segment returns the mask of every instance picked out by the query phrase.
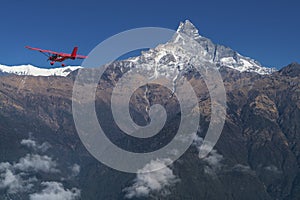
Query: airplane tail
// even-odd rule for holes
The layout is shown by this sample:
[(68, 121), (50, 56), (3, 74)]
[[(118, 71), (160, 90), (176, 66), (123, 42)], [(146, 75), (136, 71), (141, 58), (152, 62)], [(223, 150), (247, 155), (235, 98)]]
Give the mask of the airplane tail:
[(77, 53), (78, 47), (74, 47), (74, 48), (71, 54), (72, 59), (75, 59), (77, 55)]

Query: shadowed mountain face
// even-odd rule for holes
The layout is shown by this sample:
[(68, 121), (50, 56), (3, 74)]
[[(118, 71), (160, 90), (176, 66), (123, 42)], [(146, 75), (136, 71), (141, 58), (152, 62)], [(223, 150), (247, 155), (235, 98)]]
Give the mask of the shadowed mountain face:
[[(299, 161), (300, 145), (299, 130), (300, 109), (299, 98), (300, 92), (299, 71), (300, 65), (294, 63), (270, 75), (262, 76), (255, 73), (243, 73), (227, 68), (220, 69), (223, 79), (227, 94), (227, 113), (226, 122), (221, 137), (212, 153), (205, 159), (199, 159), (196, 143), (170, 168), (179, 181), (171, 185), (166, 184), (167, 192), (152, 189), (147, 196), (132, 196), (132, 198), (151, 199), (163, 198), (168, 199), (298, 199), (300, 192)], [(69, 77), (37, 77), (9, 76), (1, 77), (0, 83), (1, 99), (0, 123), (1, 133), (0, 147), (1, 151), (1, 163), (7, 162), (14, 166), (29, 154), (33, 154), (51, 157), (56, 163), (55, 168), (58, 172), (48, 172), (31, 169), (26, 171), (26, 176), (22, 178), (24, 182), (33, 177), (38, 180), (31, 182), (32, 188), (14, 193), (3, 186), (2, 198), (24, 199), (28, 198), (28, 194), (40, 193), (44, 189), (38, 184), (49, 181), (62, 183), (65, 191), (76, 188), (81, 190), (81, 199), (124, 199), (127, 189), (134, 185), (136, 179), (134, 174), (121, 173), (108, 168), (97, 161), (86, 151), (78, 137), (73, 122), (71, 110), (71, 104), (73, 80)], [(109, 137), (124, 148), (130, 149), (133, 145), (134, 149), (155, 148), (156, 143), (166, 143), (176, 130), (180, 111), (173, 99), (165, 101), (170, 92), (158, 86), (150, 86), (153, 96), (148, 95), (149, 101), (161, 102), (168, 108), (170, 117), (165, 127), (163, 136), (154, 139), (150, 146), (132, 144), (126, 140), (124, 136), (120, 135), (111, 115), (109, 99), (111, 89), (115, 84), (114, 76), (109, 76), (111, 71), (118, 72), (119, 63), (114, 63), (103, 77), (103, 81), (98, 88), (96, 105), (100, 121), (108, 131)], [(199, 94), (201, 119), (198, 136), (203, 138), (209, 122), (210, 102), (204, 82), (191, 71), (188, 79), (197, 83), (196, 93)], [(147, 124), (148, 115), (145, 111), (144, 88), (140, 88), (131, 99), (131, 111), (133, 119), (138, 123)], [(45, 151), (34, 150), (23, 143), (30, 137), (40, 145), (46, 142), (51, 146)], [(80, 173), (73, 178), (71, 167), (75, 164), (80, 165)], [(14, 175), (18, 175), (19, 171), (12, 166)], [(153, 95), (161, 90), (161, 98)], [(5, 172), (0, 175), (4, 178)]]
[[(146, 152), (160, 148), (170, 142), (177, 130), (181, 115), (177, 99), (170, 90), (159, 85), (150, 84), (140, 87), (130, 98), (130, 113), (133, 120), (140, 125), (147, 125), (150, 121), (147, 107), (156, 104), (164, 105), (168, 116), (165, 126), (158, 135), (148, 140), (136, 140), (123, 133), (115, 123), (111, 111), (110, 99), (112, 91), (119, 79), (126, 73), (136, 68), (148, 67), (149, 62), (158, 67), (153, 74), (158, 76), (165, 75), (173, 80), (172, 75), (185, 78), (193, 85), (199, 101), (199, 108), (194, 108), (201, 114), (198, 133), (193, 133), (194, 143), (179, 160), (157, 172), (132, 174), (119, 172), (100, 163), (89, 154), (78, 137), (72, 114), (72, 92), (76, 72), (72, 72), (68, 77), (41, 77), (9, 75), (0, 77), (0, 199), (46, 199), (52, 197), (56, 199), (82, 199), (86, 200), (111, 199), (261, 199), (300, 199), (300, 135), (299, 131), (300, 109), (300, 64), (294, 63), (276, 72), (264, 68), (249, 58), (244, 57), (227, 48), (212, 44), (210, 40), (202, 37), (190, 22), (181, 24), (177, 32), (183, 32), (201, 44), (198, 50), (208, 52), (206, 59), (217, 66), (222, 76), (227, 95), (227, 111), (225, 124), (219, 141), (207, 157), (200, 159), (198, 155), (200, 147), (209, 125), (211, 113), (211, 102), (205, 82), (197, 70), (197, 63), (193, 63), (178, 54), (179, 44), (175, 37), (168, 43), (144, 53), (140, 57), (112, 63), (105, 72), (98, 86), (95, 103), (98, 119), (108, 138), (116, 144), (124, 149), (136, 152)], [(164, 160), (154, 160), (144, 167), (149, 169), (166, 165)], [(249, 67), (245, 71), (240, 68)]]

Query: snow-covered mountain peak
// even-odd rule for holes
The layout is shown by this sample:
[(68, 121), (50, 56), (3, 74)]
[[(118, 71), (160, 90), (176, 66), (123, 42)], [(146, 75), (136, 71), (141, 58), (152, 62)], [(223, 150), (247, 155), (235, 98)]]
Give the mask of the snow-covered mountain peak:
[(198, 30), (189, 20), (185, 20), (185, 22), (180, 22), (180, 24), (176, 32), (178, 33), (182, 33), (187, 35), (197, 40), (198, 39), (202, 37), (199, 35), (199, 31)]
[(52, 68), (46, 69), (48, 68), (42, 68), (36, 67), (32, 65), (27, 64), (27, 65), (10, 66), (2, 65), (0, 63), (0, 72), (10, 74), (22, 75), (39, 76), (66, 76), (71, 72), (79, 68), (82, 68), (79, 66), (69, 66), (56, 68)]
[(160, 45), (155, 48), (145, 52), (143, 52), (141, 56), (127, 60), (143, 66), (149, 69), (154, 66), (158, 70), (163, 69), (162, 75), (167, 73), (168, 69), (172, 74), (174, 70), (189, 68), (192, 59), (198, 61), (192, 65), (196, 67), (208, 62), (218, 67), (227, 67), (243, 72), (252, 72), (260, 74), (270, 74), (276, 70), (273, 68), (268, 68), (263, 66), (255, 60), (248, 57), (243, 56), (230, 48), (222, 45), (215, 44), (209, 39), (199, 35), (197, 28), (188, 20), (181, 22), (176, 32), (169, 42)]

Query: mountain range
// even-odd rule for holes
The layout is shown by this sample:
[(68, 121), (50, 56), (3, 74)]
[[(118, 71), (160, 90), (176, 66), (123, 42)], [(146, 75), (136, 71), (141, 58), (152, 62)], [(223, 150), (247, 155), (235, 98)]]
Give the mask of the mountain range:
[[(140, 87), (131, 97), (129, 106), (132, 119), (139, 125), (149, 124), (149, 114), (147, 108), (156, 104), (161, 104), (166, 108), (168, 116), (165, 126), (158, 135), (148, 140), (135, 140), (122, 133), (115, 122), (112, 114), (110, 101), (113, 89), (122, 76), (136, 69), (152, 78), (165, 77), (174, 81), (175, 87), (179, 78), (185, 78), (195, 86), (194, 90), (199, 100), (200, 126), (197, 133), (193, 133), (194, 142), (179, 160), (168, 166), (166, 160), (153, 160), (136, 174), (120, 172), (110, 168), (99, 162), (86, 150), (77, 134), (72, 114), (72, 91), (79, 67), (54, 69), (50, 73), (28, 65), (27, 71), (20, 67), (9, 70), (4, 66), (0, 66), (0, 70), (6, 74), (0, 78), (0, 199), (82, 199), (86, 200), (111, 199), (240, 199), (300, 199), (300, 129), (299, 125), (300, 115), (300, 64), (293, 63), (279, 70), (265, 67), (253, 59), (246, 57), (227, 47), (215, 44), (210, 40), (200, 35), (194, 25), (188, 20), (180, 24), (175, 35), (165, 44), (160, 44), (155, 48), (143, 52), (137, 57), (111, 63), (105, 71), (97, 88), (95, 106), (98, 119), (110, 140), (124, 149), (143, 152), (159, 148), (168, 143), (174, 136), (181, 118), (180, 105), (169, 89), (154, 84)], [(216, 67), (221, 74), (226, 92), (227, 103), (225, 124), (221, 136), (213, 150), (204, 158), (199, 158), (199, 150), (209, 126), (211, 114), (211, 102), (208, 89), (198, 71), (199, 66)], [(161, 170), (150, 173), (143, 173), (144, 168), (151, 169), (159, 166), (165, 166)]]
[(0, 73), (5, 74), (14, 74), (18, 75), (35, 76), (66, 76), (71, 72), (75, 70), (80, 68), (80, 66), (71, 66), (56, 68), (41, 68), (31, 65), (27, 64), (29, 65), (8, 66), (4, 65), (0, 65)]

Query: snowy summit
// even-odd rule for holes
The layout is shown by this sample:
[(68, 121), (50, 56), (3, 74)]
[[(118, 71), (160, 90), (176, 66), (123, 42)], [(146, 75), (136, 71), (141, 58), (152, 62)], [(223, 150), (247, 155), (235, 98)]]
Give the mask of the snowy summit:
[[(143, 52), (141, 56), (127, 60), (133, 62), (136, 64), (143, 64), (150, 63), (158, 65), (157, 70), (161, 71), (168, 66), (166, 70), (172, 70), (172, 68), (180, 67), (180, 69), (185, 69), (191, 59), (196, 58), (205, 62), (209, 62), (218, 67), (228, 67), (243, 72), (252, 72), (264, 75), (265, 74), (270, 74), (277, 69), (265, 67), (255, 60), (251, 58), (243, 56), (230, 48), (222, 45), (215, 44), (209, 39), (200, 35), (198, 30), (188, 19), (185, 22), (181, 22), (175, 34), (171, 40), (165, 44), (160, 45), (155, 48), (145, 52)], [(202, 65), (200, 61), (199, 65)]]

